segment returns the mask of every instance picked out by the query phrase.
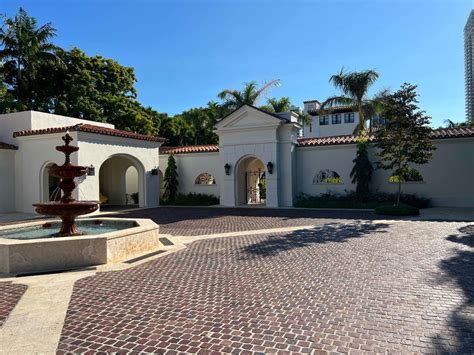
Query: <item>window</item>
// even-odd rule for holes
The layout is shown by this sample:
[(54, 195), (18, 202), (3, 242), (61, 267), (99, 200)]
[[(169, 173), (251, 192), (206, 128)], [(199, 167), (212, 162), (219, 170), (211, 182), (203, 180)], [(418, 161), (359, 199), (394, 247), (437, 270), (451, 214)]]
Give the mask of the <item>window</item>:
[(313, 184), (343, 184), (343, 180), (337, 172), (327, 169), (321, 171), (313, 177)]
[(327, 115), (323, 115), (325, 116), (321, 116), (319, 119), (320, 123), (320, 125), (328, 125), (329, 123), (329, 116)]
[(198, 176), (195, 180), (195, 184), (200, 185), (211, 185), (216, 184), (216, 181), (214, 177), (210, 174), (206, 173), (203, 173), (199, 175)]
[(333, 114), (332, 117), (332, 124), (341, 124), (341, 114)]
[(344, 116), (344, 123), (354, 123), (354, 113), (352, 112), (348, 112), (350, 113), (345, 113)]

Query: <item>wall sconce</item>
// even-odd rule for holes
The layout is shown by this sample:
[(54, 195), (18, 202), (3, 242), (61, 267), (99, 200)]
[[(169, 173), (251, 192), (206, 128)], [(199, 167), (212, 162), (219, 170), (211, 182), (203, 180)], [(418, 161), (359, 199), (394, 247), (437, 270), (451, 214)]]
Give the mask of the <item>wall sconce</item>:
[(231, 167), (227, 162), (224, 167), (225, 171), (226, 176), (227, 175), (230, 175), (230, 171)]
[(87, 175), (90, 176), (95, 176), (95, 167), (91, 164), (87, 169)]
[(152, 169), (151, 170), (151, 175), (156, 175), (154, 176), (159, 175), (159, 173), (158, 168), (154, 168)]
[(271, 174), (273, 173), (273, 168), (274, 166), (272, 162), (268, 162), (267, 165), (267, 169), (270, 175)]

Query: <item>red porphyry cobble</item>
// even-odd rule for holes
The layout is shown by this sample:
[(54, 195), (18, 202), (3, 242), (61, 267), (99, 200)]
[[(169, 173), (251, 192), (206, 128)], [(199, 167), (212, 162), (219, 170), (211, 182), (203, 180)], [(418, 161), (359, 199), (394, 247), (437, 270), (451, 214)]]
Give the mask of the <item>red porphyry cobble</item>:
[(453, 351), (474, 353), (474, 254), (472, 241), (474, 228), (461, 223), (433, 222), (375, 222), (371, 221), (347, 223), (335, 220), (328, 224), (297, 232), (260, 235), (247, 235), (194, 242), (183, 250), (127, 270), (99, 274), (76, 282), (57, 353), (109, 352), (184, 353), (313, 353), (318, 351), (339, 352), (442, 352)]
[(10, 282), (0, 282), (0, 328), (5, 323), (11, 312), (19, 301), (28, 287), (26, 285), (14, 284)]

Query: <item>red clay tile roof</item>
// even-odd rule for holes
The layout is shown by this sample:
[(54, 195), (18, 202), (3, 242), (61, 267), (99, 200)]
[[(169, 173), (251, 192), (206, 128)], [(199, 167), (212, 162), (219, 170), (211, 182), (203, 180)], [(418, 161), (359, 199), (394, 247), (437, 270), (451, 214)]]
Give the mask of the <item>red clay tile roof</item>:
[[(302, 147), (328, 145), (355, 144), (357, 140), (357, 136), (353, 135), (342, 135), (338, 136), (321, 137), (311, 138), (302, 138), (298, 139), (298, 146)], [(459, 138), (474, 137), (474, 128), (449, 128), (444, 129), (436, 129), (431, 132), (432, 139), (440, 139)], [(375, 141), (374, 136), (370, 136), (368, 140), (371, 142)]]
[(55, 127), (42, 129), (30, 130), (19, 131), (13, 133), (13, 137), (17, 137), (48, 134), (55, 133), (60, 133), (68, 131), (77, 131), (105, 135), (114, 136), (133, 139), (158, 142), (163, 142), (166, 140), (160, 137), (144, 135), (131, 132), (103, 127), (97, 126), (90, 124), (78, 124), (78, 125), (62, 127)]
[(0, 142), (0, 149), (4, 149), (17, 150), (18, 148), (17, 146), (2, 142)]
[(198, 153), (202, 153), (219, 152), (219, 146), (217, 145), (196, 145), (192, 146), (177, 146), (179, 147), (164, 146), (160, 147), (160, 154), (175, 154)]

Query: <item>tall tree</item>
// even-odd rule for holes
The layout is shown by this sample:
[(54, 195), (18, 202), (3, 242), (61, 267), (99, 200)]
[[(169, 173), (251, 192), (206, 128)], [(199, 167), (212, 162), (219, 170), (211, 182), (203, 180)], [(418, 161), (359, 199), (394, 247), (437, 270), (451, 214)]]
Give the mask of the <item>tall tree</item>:
[(330, 80), (337, 89), (341, 90), (341, 95), (330, 97), (322, 103), (322, 110), (340, 105), (351, 106), (359, 115), (359, 123), (356, 129), (356, 132), (365, 132), (366, 120), (371, 118), (372, 115), (381, 110), (381, 106), (379, 100), (375, 100), (368, 98), (368, 90), (375, 82), (378, 79), (379, 75), (375, 70), (367, 70), (359, 72), (345, 72), (343, 67), (340, 72), (331, 76)]
[(49, 41), (56, 35), (56, 31), (49, 22), (39, 27), (36, 19), (29, 16), (23, 8), (20, 8), (17, 14), (12, 18), (4, 16), (2, 25), (0, 29), (0, 60), (5, 81), (9, 89), (14, 92), (15, 104), (18, 110), (31, 109), (34, 104), (32, 94), (33, 89), (30, 84), (35, 79), (39, 65), (45, 62), (59, 62), (58, 57), (56, 55), (57, 47)]
[(176, 161), (173, 154), (170, 154), (168, 158), (168, 165), (165, 171), (164, 182), (164, 197), (169, 201), (175, 201), (178, 190), (178, 186), (179, 182), (178, 180), (178, 176)]
[(364, 137), (358, 137), (356, 156), (353, 161), (354, 165), (351, 171), (350, 176), (352, 179), (352, 183), (356, 184), (356, 193), (359, 198), (363, 200), (367, 198), (369, 194), (369, 186), (373, 171), (372, 165), (369, 159), (367, 143), (367, 139)]
[[(430, 117), (425, 115), (425, 113), (419, 109), (417, 99), (416, 86), (405, 82), (398, 91), (387, 97), (384, 106), (384, 111), (385, 125), (376, 131), (377, 146), (380, 150), (377, 154), (379, 158), (378, 166), (384, 169), (392, 170), (393, 174), (400, 177), (407, 176), (412, 168), (410, 164), (425, 164), (432, 158), (432, 152), (435, 148), (432, 144), (430, 137), (431, 129), (429, 126), (430, 121)], [(396, 205), (399, 205), (400, 201), (402, 178), (399, 178)]]
[(258, 102), (271, 88), (280, 86), (280, 79), (276, 79), (268, 82), (259, 88), (257, 83), (253, 81), (246, 83), (243, 90), (239, 91), (240, 90), (228, 89), (224, 90), (218, 94), (218, 98), (224, 101), (223, 106), (229, 111), (234, 110), (245, 104), (252, 105), (256, 105)]

